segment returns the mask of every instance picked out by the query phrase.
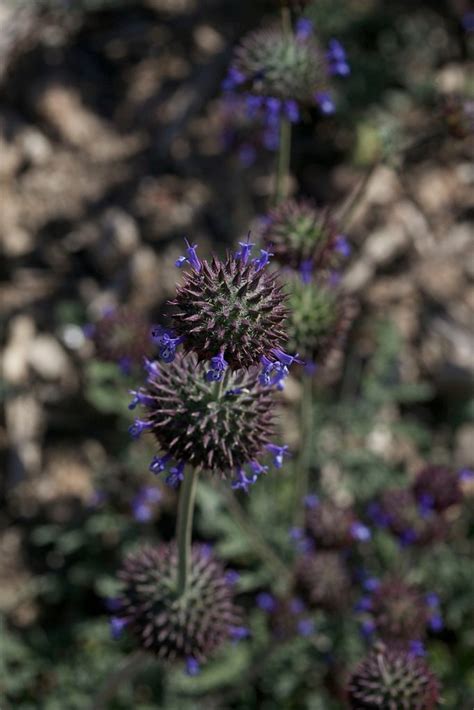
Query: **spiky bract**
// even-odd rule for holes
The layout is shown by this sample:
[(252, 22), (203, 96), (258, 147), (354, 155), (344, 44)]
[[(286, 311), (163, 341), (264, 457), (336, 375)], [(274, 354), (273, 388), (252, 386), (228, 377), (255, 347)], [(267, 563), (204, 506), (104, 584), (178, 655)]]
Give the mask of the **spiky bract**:
[(442, 466), (425, 466), (417, 475), (413, 485), (413, 490), (419, 505), (428, 509), (433, 509), (441, 513), (451, 506), (460, 503), (462, 499), (462, 492), (458, 474), (449, 468)]
[(299, 200), (289, 199), (270, 211), (261, 223), (259, 235), (263, 243), (274, 252), (275, 258), (284, 266), (290, 266), (296, 270), (304, 266), (314, 272), (335, 266), (341, 258), (336, 251), (338, 232), (335, 222), (327, 210), (318, 210), (309, 200)]
[(391, 578), (384, 581), (374, 592), (371, 602), (371, 612), (378, 635), (385, 641), (402, 641), (421, 640), (425, 635), (429, 617), (428, 606), (424, 597), (416, 587), (396, 578)]
[(417, 657), (405, 650), (392, 648), (378, 644), (360, 664), (354, 670), (348, 685), (348, 698), (350, 706), (354, 710), (433, 710), (437, 705), (439, 697), (439, 685), (436, 678), (422, 658)]
[(357, 312), (357, 307), (354, 301), (348, 297), (343, 296), (338, 290), (328, 285), (322, 285), (314, 280), (306, 284), (296, 276), (288, 280), (289, 307), (291, 315), (287, 322), (288, 342), (287, 346), (290, 351), (297, 350), (302, 358), (307, 363), (314, 363), (321, 367), (327, 365), (331, 367), (337, 366), (342, 358), (342, 351), (349, 331)]
[(259, 457), (273, 432), (272, 421), (273, 417), (272, 392), (258, 383), (257, 373), (228, 373), (224, 383), (206, 382), (205, 377), (206, 368), (198, 364), (194, 355), (183, 356), (178, 354), (175, 361), (155, 370), (149, 375), (146, 386), (142, 391), (149, 429), (154, 435), (164, 453), (176, 461), (184, 462), (197, 469), (204, 469), (223, 476)]
[(231, 369), (236, 370), (258, 364), (262, 355), (268, 355), (272, 349), (281, 347), (287, 338), (283, 326), (286, 317), (285, 296), (276, 274), (269, 273), (257, 263), (229, 256), (223, 262), (214, 257), (211, 262), (203, 261), (200, 271), (190, 270), (184, 275), (184, 284), (177, 288), (176, 297), (172, 303), (177, 309), (173, 316), (173, 331), (184, 338), (185, 351), (195, 353), (199, 361), (206, 361), (222, 352)]
[(98, 356), (102, 360), (120, 363), (124, 368), (142, 365), (144, 355), (149, 355), (152, 349), (152, 342), (150, 336), (150, 327), (142, 313), (130, 307), (120, 306), (109, 310), (92, 326), (91, 332)]
[(324, 53), (312, 34), (308, 34), (303, 37), (292, 33), (287, 33), (276, 27), (270, 27), (252, 32), (243, 39), (235, 54), (233, 65), (245, 80), (244, 86), (251, 94), (272, 97), (284, 100), (295, 100), (303, 104), (309, 104), (315, 101), (313, 96), (327, 87), (327, 67)]
[(234, 603), (232, 585), (226, 578), (222, 564), (213, 557), (207, 546), (193, 544), (187, 590), (179, 597), (177, 593), (177, 575), (178, 557), (175, 545), (163, 544), (158, 547), (149, 547), (130, 555), (125, 561), (119, 577), (123, 585), (117, 613), (142, 647), (155, 653), (161, 658), (172, 660), (185, 659), (190, 656), (200, 663), (207, 660), (230, 636), (233, 629), (241, 624), (241, 613)]
[(352, 527), (356, 522), (356, 518), (352, 510), (347, 508), (343, 508), (330, 501), (325, 501), (308, 510), (306, 516), (306, 526), (316, 545), (316, 549), (336, 550), (352, 546), (354, 539), (352, 532)]
[(318, 552), (313, 554), (304, 555), (297, 562), (295, 572), (297, 586), (305, 600), (310, 607), (322, 608), (329, 610), (337, 610), (347, 606), (351, 583), (348, 571), (340, 556), (334, 552)]

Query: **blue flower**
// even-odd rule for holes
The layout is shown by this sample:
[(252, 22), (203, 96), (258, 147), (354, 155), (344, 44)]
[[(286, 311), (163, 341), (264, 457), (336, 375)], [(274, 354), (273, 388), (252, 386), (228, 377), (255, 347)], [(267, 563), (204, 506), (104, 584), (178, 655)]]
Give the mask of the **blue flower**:
[(154, 457), (151, 462), (149, 469), (153, 474), (157, 475), (165, 471), (168, 462), (171, 458), (171, 455), (167, 454), (161, 457)]
[(292, 614), (299, 614), (303, 613), (306, 609), (305, 605), (301, 599), (297, 597), (293, 597), (290, 601), (289, 607)]
[(295, 33), (298, 40), (305, 40), (309, 38), (313, 31), (313, 22), (306, 18), (299, 18), (296, 24), (295, 29)]
[(346, 258), (350, 256), (351, 252), (351, 247), (347, 239), (344, 235), (337, 235), (335, 245), (335, 250), (339, 253)]
[(110, 618), (110, 627), (112, 638), (117, 639), (121, 636), (124, 628), (127, 624), (127, 620), (119, 617), (114, 616)]
[(360, 628), (362, 634), (365, 638), (369, 638), (372, 635), (375, 630), (375, 625), (373, 621), (368, 619), (363, 621)]
[(228, 584), (233, 586), (237, 584), (238, 583), (240, 579), (240, 575), (237, 571), (233, 570), (229, 570), (225, 572), (225, 577)]
[(287, 367), (281, 363), (272, 361), (263, 355), (261, 358), (261, 362), (263, 366), (263, 369), (259, 377), (260, 384), (264, 386), (276, 386), (281, 390), (283, 381), (289, 373), (289, 371)]
[(328, 92), (317, 92), (315, 95), (315, 100), (323, 114), (328, 115), (335, 113), (335, 106), (333, 100)]
[(459, 473), (459, 478), (461, 482), (468, 482), (474, 479), (474, 471), (466, 468), (467, 469), (462, 469)]
[(264, 100), (262, 96), (248, 95), (245, 100), (247, 115), (251, 118), (255, 118), (257, 114), (264, 104)]
[(290, 455), (288, 451), (288, 445), (280, 446), (272, 444), (267, 444), (265, 448), (271, 453), (273, 454), (273, 463), (276, 468), (280, 468), (283, 466), (283, 462), (284, 456), (288, 456)]
[(232, 639), (236, 641), (239, 641), (246, 638), (250, 637), (250, 632), (248, 628), (240, 626), (231, 626), (229, 630), (229, 634)]
[(257, 606), (263, 611), (270, 613), (274, 612), (277, 606), (275, 598), (270, 594), (266, 592), (260, 592), (256, 598)]
[(136, 419), (134, 423), (128, 429), (129, 433), (133, 439), (138, 439), (142, 433), (144, 431), (152, 426), (152, 423), (138, 419)]
[(235, 253), (235, 258), (241, 260), (245, 264), (247, 263), (251, 252), (255, 244), (249, 241), (250, 235), (250, 231), (246, 242), (239, 242), (240, 250)]
[(257, 475), (263, 474), (267, 473), (268, 469), (268, 466), (265, 466), (259, 463), (259, 462), (255, 460), (248, 463), (253, 473)]
[(444, 627), (444, 626), (442, 618), (440, 614), (433, 614), (429, 620), (429, 627), (433, 632), (437, 633), (441, 631)]
[(425, 595), (425, 599), (427, 604), (430, 608), (435, 609), (439, 607), (439, 596), (435, 593), (431, 592)]
[(380, 582), (377, 578), (371, 577), (368, 578), (363, 581), (363, 585), (364, 589), (370, 592), (374, 591), (380, 586)]
[(329, 68), (329, 72), (334, 75), (347, 76), (350, 72), (350, 68), (347, 60), (347, 56), (344, 48), (338, 40), (332, 39), (329, 43), (328, 52), (327, 50), (326, 56), (328, 60)]
[[(147, 373), (150, 377), (153, 376), (158, 376), (159, 372), (159, 367), (158, 363), (154, 361), (150, 361), (149, 359), (145, 357), (144, 360), (144, 368)], [(157, 329), (160, 326), (156, 326)]]
[(288, 367), (294, 363), (301, 364), (305, 363), (298, 357), (298, 353), (293, 356), (288, 354), (281, 350), (277, 349), (272, 349), (272, 354), (284, 365)]
[(184, 469), (185, 465), (184, 462), (180, 462), (178, 465), (170, 469), (169, 475), (166, 477), (165, 481), (170, 487), (177, 488), (184, 478)]
[(185, 263), (189, 263), (193, 269), (197, 272), (199, 272), (201, 268), (201, 263), (198, 257), (196, 252), (197, 244), (191, 245), (187, 239), (185, 240), (187, 247), (186, 251), (188, 256), (181, 256), (176, 260), (175, 265), (180, 269)]
[(422, 657), (426, 655), (426, 651), (422, 641), (418, 640), (412, 640), (409, 644), (409, 653), (416, 657)]
[(241, 489), (248, 493), (249, 486), (255, 483), (258, 477), (256, 473), (250, 478), (247, 477), (243, 468), (239, 467), (236, 472), (236, 479), (232, 482), (231, 487), (234, 491), (235, 490)]
[(300, 114), (297, 102), (293, 100), (288, 100), (284, 102), (283, 110), (286, 116), (291, 123), (297, 123), (300, 118)]
[(372, 601), (370, 597), (366, 595), (361, 597), (357, 603), (355, 604), (354, 609), (356, 611), (368, 611), (371, 609), (372, 605)]
[(197, 660), (193, 657), (189, 655), (186, 659), (186, 671), (187, 675), (191, 676), (195, 676), (199, 674), (200, 672), (200, 665)]
[(222, 88), (226, 91), (230, 91), (234, 89), (238, 86), (245, 82), (245, 77), (239, 70), (232, 66), (228, 70), (227, 76), (222, 84)]
[(309, 619), (302, 619), (297, 622), (297, 631), (300, 636), (307, 637), (314, 633), (314, 624), (313, 620)]
[(143, 392), (131, 390), (130, 393), (133, 398), (128, 407), (129, 410), (134, 410), (138, 404), (149, 407), (153, 406), (154, 400)]
[(265, 267), (269, 262), (270, 257), (275, 255), (269, 251), (264, 249), (260, 249), (261, 255), (260, 257), (254, 259), (253, 262), (255, 264), (257, 271), (258, 271)]
[(313, 263), (311, 259), (306, 259), (301, 262), (299, 269), (300, 276), (302, 281), (306, 284), (310, 283), (312, 279), (313, 269)]
[(220, 381), (222, 378), (224, 372), (228, 366), (227, 361), (223, 358), (223, 353), (219, 353), (218, 355), (211, 358), (211, 368), (207, 371), (206, 376), (206, 381)]
[(317, 498), (319, 497), (314, 494), (309, 494), (305, 496), (304, 500), (304, 504), (307, 509), (312, 509), (316, 508), (319, 504), (319, 499)]
[(371, 539), (371, 532), (369, 528), (361, 523), (356, 522), (351, 525), (351, 534), (354, 539), (363, 542), (365, 542)]

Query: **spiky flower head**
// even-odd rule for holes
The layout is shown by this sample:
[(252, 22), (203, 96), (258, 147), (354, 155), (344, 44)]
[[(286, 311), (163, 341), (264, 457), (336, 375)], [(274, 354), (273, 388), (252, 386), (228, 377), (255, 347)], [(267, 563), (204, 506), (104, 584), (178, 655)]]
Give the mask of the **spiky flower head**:
[(193, 544), (188, 584), (182, 595), (177, 593), (178, 559), (176, 547), (172, 544), (163, 544), (158, 547), (148, 547), (130, 555), (126, 560), (118, 576), (122, 583), (122, 590), (117, 602), (115, 614), (121, 625), (133, 634), (142, 647), (156, 654), (163, 659), (186, 661), (191, 658), (198, 663), (204, 662), (230, 638), (236, 637), (242, 622), (241, 612), (234, 602), (234, 591), (221, 563), (214, 557), (206, 545)]
[(446, 524), (442, 517), (438, 515), (432, 510), (427, 510), (420, 506), (411, 490), (401, 488), (399, 489), (391, 489), (384, 491), (379, 501), (373, 502), (369, 507), (369, 514), (375, 524), (388, 530), (397, 537), (402, 545), (426, 545), (443, 537), (446, 531)]
[(324, 501), (308, 507), (306, 514), (306, 527), (315, 544), (316, 549), (337, 550), (351, 547), (355, 540), (361, 539), (361, 533), (365, 530), (368, 537), (371, 533), (358, 520), (353, 510), (349, 508), (342, 507), (331, 501)]
[(421, 640), (425, 635), (430, 616), (430, 611), (425, 597), (418, 588), (397, 578), (388, 578), (379, 585), (373, 593), (370, 602), (370, 611), (374, 624), (375, 630), (382, 640), (389, 642)]
[(269, 622), (272, 633), (278, 640), (285, 640), (299, 636), (310, 636), (314, 630), (314, 622), (310, 616), (307, 608), (301, 598), (293, 596), (291, 597), (276, 597), (266, 592), (262, 592), (257, 597), (257, 606), (268, 614)]
[(355, 668), (350, 679), (347, 692), (350, 707), (356, 710), (435, 710), (439, 699), (439, 683), (423, 659), (403, 649), (377, 644), (364, 660)]
[(334, 219), (326, 209), (317, 209), (310, 200), (301, 200), (289, 199), (272, 209), (260, 222), (258, 229), (258, 236), (266, 248), (271, 248), (276, 260), (283, 266), (290, 266), (295, 270), (302, 271), (304, 276), (336, 268), (351, 251), (345, 236), (341, 235)]
[(447, 467), (441, 466), (427, 466), (418, 472), (413, 485), (413, 490), (419, 505), (422, 509), (427, 511), (434, 510), (441, 513), (451, 506), (460, 503), (462, 499), (462, 493), (459, 476), (457, 473)]
[(312, 24), (309, 20), (302, 18), (297, 23), (294, 32), (287, 32), (278, 27), (269, 27), (252, 32), (243, 39), (235, 53), (234, 58), (225, 86), (228, 91), (238, 89), (247, 93), (249, 109), (256, 111), (263, 107), (276, 121), (281, 113), (286, 114), (290, 121), (297, 121), (299, 117), (298, 106), (317, 104), (323, 113), (332, 113), (335, 108), (328, 91), (331, 76), (335, 74), (346, 75), (350, 73), (345, 50), (337, 40), (332, 39), (326, 52), (322, 47), (314, 34)]
[[(236, 471), (233, 487), (245, 489), (269, 468), (260, 464), (258, 459), (271, 453), (276, 468), (281, 467), (287, 447), (268, 443), (273, 431), (273, 393), (271, 388), (261, 384), (256, 368), (248, 372), (226, 373), (225, 382), (216, 382), (206, 377), (206, 366), (198, 364), (195, 356), (178, 354), (173, 362), (162, 366), (155, 363), (147, 363), (148, 377), (145, 386), (136, 393), (131, 406), (142, 405), (145, 415), (131, 427), (131, 435), (138, 436), (143, 430), (152, 433), (158, 443), (162, 454), (153, 458), (150, 469), (155, 475), (168, 470), (167, 483), (177, 486), (184, 476), (184, 465), (188, 464), (198, 470), (206, 470), (223, 478)], [(248, 475), (243, 469), (248, 465)]]
[(128, 372), (135, 366), (141, 366), (144, 357), (150, 355), (152, 348), (152, 341), (150, 335), (150, 327), (143, 314), (135, 309), (125, 306), (119, 306), (106, 310), (98, 321), (86, 327), (86, 332), (93, 340), (97, 355), (102, 360), (117, 363), (124, 372)]
[(194, 353), (200, 363), (220, 355), (224, 358), (226, 364), (232, 371), (258, 364), (263, 356), (269, 356), (272, 350), (280, 348), (287, 337), (283, 326), (287, 314), (283, 290), (276, 274), (268, 272), (265, 267), (272, 255), (269, 251), (262, 249), (259, 257), (251, 259), (250, 255), (253, 245), (248, 241), (240, 243), (240, 250), (223, 261), (214, 257), (211, 262), (197, 260), (191, 263), (192, 268), (184, 275), (184, 283), (177, 288), (176, 298), (171, 302), (175, 309), (172, 320), (173, 331), (182, 343), (185, 351)]
[(298, 351), (307, 366), (324, 367), (326, 372), (332, 371), (336, 372), (340, 367), (343, 357), (344, 345), (357, 313), (357, 303), (352, 299), (344, 295), (336, 288), (317, 279), (306, 283), (296, 275), (288, 277), (288, 302), (291, 314), (287, 322), (288, 342), (287, 347), (291, 350), (298, 343)]
[(296, 565), (295, 572), (296, 584), (303, 597), (310, 607), (320, 608), (333, 611), (343, 608), (347, 605), (351, 586), (351, 582), (348, 571), (341, 557), (335, 552), (324, 551), (301, 556)]

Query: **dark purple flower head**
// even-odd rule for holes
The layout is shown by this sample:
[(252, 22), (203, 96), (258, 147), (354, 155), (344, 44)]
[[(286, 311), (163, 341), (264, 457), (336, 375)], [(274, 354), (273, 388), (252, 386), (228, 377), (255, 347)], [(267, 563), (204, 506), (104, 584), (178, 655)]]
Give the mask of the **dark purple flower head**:
[(317, 506), (308, 509), (306, 515), (306, 526), (308, 531), (315, 543), (317, 549), (335, 550), (353, 547), (354, 540), (359, 539), (359, 536), (353, 533), (361, 532), (357, 526), (361, 525), (357, 520), (352, 509), (348, 508), (342, 507), (330, 501), (321, 501)]
[[(131, 428), (134, 436), (145, 430), (154, 436), (163, 453), (153, 458), (149, 469), (156, 475), (165, 473), (167, 484), (178, 486), (185, 474), (184, 464), (224, 477), (234, 476), (233, 488), (245, 490), (269, 469), (260, 460), (270, 452), (273, 456), (275, 464), (278, 468), (288, 447), (268, 445), (273, 433), (273, 389), (259, 385), (258, 370), (233, 373), (225, 369), (226, 385), (206, 376), (207, 367), (198, 364), (195, 357), (178, 354), (174, 362), (159, 368), (155, 374), (149, 375), (141, 394), (141, 402), (144, 412)], [(214, 362), (214, 368), (222, 366)]]
[[(244, 93), (253, 110), (265, 109), (267, 122), (277, 119), (282, 115), (286, 115), (290, 120), (296, 122), (299, 118), (299, 106), (322, 105), (316, 97), (327, 95), (334, 74), (347, 75), (350, 71), (345, 52), (341, 44), (336, 40), (332, 40), (326, 53), (320, 45), (310, 20), (301, 17), (297, 22), (294, 32), (284, 32), (278, 27), (260, 29), (251, 33), (244, 38), (236, 50), (231, 68), (224, 84), (224, 90)], [(327, 107), (322, 106), (323, 112), (328, 113)]]
[(260, 223), (257, 235), (265, 245), (273, 251), (276, 259), (282, 266), (289, 266), (298, 271), (301, 267), (319, 275), (341, 264), (342, 260), (349, 255), (349, 244), (346, 238), (339, 234), (337, 224), (327, 211), (316, 208), (310, 201), (289, 199), (270, 211)]
[(385, 580), (376, 588), (371, 597), (370, 609), (371, 617), (378, 635), (381, 639), (387, 642), (405, 642), (424, 639), (430, 616), (428, 605), (424, 596), (414, 585), (409, 584), (398, 578), (391, 577)]
[(355, 710), (405, 710), (434, 710), (438, 706), (439, 694), (439, 683), (426, 664), (425, 660), (406, 649), (389, 647), (382, 644), (376, 644), (366, 658), (362, 660), (352, 673), (347, 690), (349, 706)]
[(244, 246), (234, 255), (229, 255), (224, 262), (214, 257), (211, 262), (201, 261), (199, 271), (194, 267), (185, 274), (184, 283), (177, 288), (176, 296), (172, 303), (175, 309), (172, 319), (172, 328), (178, 339), (183, 341), (184, 351), (194, 353), (200, 362), (213, 361), (212, 370), (222, 372), (227, 367), (231, 370), (247, 369), (257, 364), (262, 356), (281, 346), (287, 337), (283, 327), (287, 313), (284, 294), (277, 275), (264, 268), (269, 258), (269, 251), (262, 252), (260, 257), (250, 260), (251, 245), (244, 242)]
[(314, 553), (301, 556), (296, 563), (295, 574), (297, 588), (308, 605), (313, 608), (320, 608), (332, 611), (336, 611), (346, 607), (350, 604), (351, 582), (348, 571), (342, 559), (337, 553), (327, 551), (319, 552)]
[(413, 490), (421, 510), (427, 512), (431, 510), (438, 512), (443, 512), (451, 506), (460, 503), (462, 499), (462, 493), (458, 474), (449, 468), (442, 466), (425, 466), (417, 475), (413, 484)]
[(199, 671), (199, 667), (241, 628), (241, 612), (235, 605), (233, 587), (227, 580), (222, 564), (199, 545), (193, 545), (188, 586), (180, 597), (177, 592), (178, 560), (175, 545), (162, 545), (158, 547), (149, 547), (128, 556), (119, 575), (122, 585), (120, 600), (121, 606), (117, 616), (142, 647), (164, 659), (184, 661), (189, 674), (194, 675)]
[(398, 488), (385, 490), (379, 500), (371, 505), (371, 516), (375, 524), (381, 524), (399, 539), (402, 546), (413, 545), (422, 546), (442, 538), (446, 531), (446, 523), (443, 518), (434, 511), (430, 512), (425, 509), (421, 509), (411, 489)]
[(152, 342), (150, 336), (150, 328), (143, 313), (130, 307), (119, 306), (107, 310), (97, 322), (89, 330), (99, 359), (117, 363), (124, 374), (128, 375), (134, 367), (141, 366), (144, 357), (150, 354), (152, 350)]

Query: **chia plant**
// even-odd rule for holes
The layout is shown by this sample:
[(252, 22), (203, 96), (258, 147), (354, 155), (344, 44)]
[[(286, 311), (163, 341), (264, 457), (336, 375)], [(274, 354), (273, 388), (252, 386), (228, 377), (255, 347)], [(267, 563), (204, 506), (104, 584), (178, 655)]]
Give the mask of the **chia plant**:
[(347, 691), (349, 706), (355, 710), (433, 710), (437, 707), (439, 698), (439, 685), (437, 679), (423, 659), (409, 651), (378, 644), (354, 670), (349, 682)]

